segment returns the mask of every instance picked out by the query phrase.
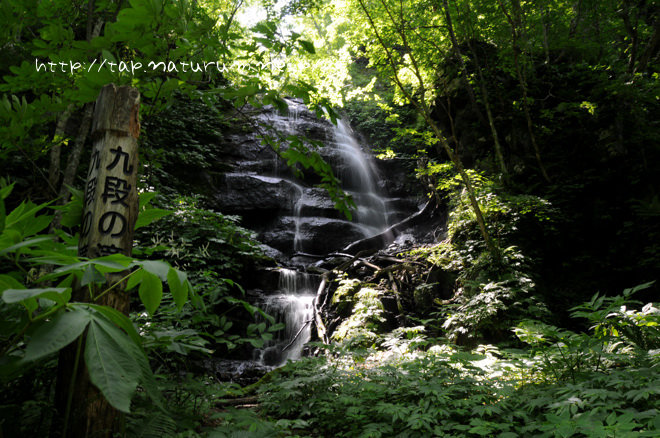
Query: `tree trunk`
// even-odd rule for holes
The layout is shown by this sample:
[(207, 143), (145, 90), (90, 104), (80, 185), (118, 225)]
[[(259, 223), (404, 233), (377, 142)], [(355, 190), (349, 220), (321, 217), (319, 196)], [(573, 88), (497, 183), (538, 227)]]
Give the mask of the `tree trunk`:
[(74, 104), (69, 104), (65, 110), (60, 115), (57, 122), (55, 132), (53, 138), (53, 145), (51, 148), (50, 153), (49, 174), (48, 179), (51, 187), (56, 188), (58, 185), (60, 178), (60, 168), (62, 144), (64, 140), (65, 131), (67, 123), (70, 118), (74, 108)]
[(654, 28), (652, 36), (650, 38), (646, 48), (639, 58), (639, 60), (633, 72), (633, 73), (640, 72), (644, 72), (650, 60), (657, 56), (658, 52), (660, 48), (660, 18), (654, 22)]
[[(425, 85), (421, 74), (419, 73), (416, 60), (411, 51), (408, 54), (414, 68), (414, 72), (420, 85), (422, 96), (419, 101), (412, 97), (410, 93), (401, 81), (397, 71), (397, 66), (389, 47), (384, 42), (363, 0), (358, 0), (381, 46), (385, 50), (388, 62), (393, 70), (393, 79), (400, 90), (423, 118), (431, 129), (452, 162), (455, 166), (465, 186), (472, 210), (475, 214), (479, 228), (488, 250), (495, 258), (499, 259), (500, 253), (490, 237), (485, 222), (482, 212), (476, 198), (476, 195), (469, 176), (465, 171), (460, 159), (452, 150), (448, 142), (435, 122), (431, 117), (430, 112), (425, 102), (424, 97)], [(397, 27), (394, 18), (388, 13), (395, 28)], [(399, 34), (403, 33), (403, 29), (399, 29)], [(405, 45), (405, 36), (401, 35), (403, 39)]]
[[(64, 176), (59, 192), (59, 204), (64, 205), (69, 201), (70, 197), (69, 187), (73, 185), (74, 181), (79, 165), (81, 154), (85, 143), (87, 139), (91, 124), (94, 107), (94, 103), (89, 103), (85, 105), (82, 119), (79, 130), (72, 149), (68, 157), (67, 164), (65, 169)], [(50, 230), (51, 234), (55, 230), (61, 228), (62, 210), (57, 210), (51, 223)]]
[(620, 13), (624, 24), (624, 27), (631, 40), (629, 48), (628, 73), (632, 73), (634, 71), (637, 55), (639, 40), (638, 27), (637, 29), (638, 14), (635, 18), (635, 23), (632, 22), (630, 12), (631, 6), (629, 0), (624, 0)]
[(549, 29), (550, 25), (549, 20), (549, 11), (547, 5), (544, 9), (543, 32), (543, 44), (545, 56), (545, 63), (547, 66), (550, 62), (549, 41)]
[(481, 122), (485, 124), (486, 122), (478, 106), (474, 91), (471, 85), (467, 79), (468, 77), (468, 72), (455, 34), (449, 9), (447, 2), (447, 0), (443, 0), (443, 5), (447, 24), (447, 28), (457, 62), (458, 62), (465, 79), (466, 88), (470, 99), (474, 109)]
[(513, 48), (514, 64), (518, 81), (522, 91), (522, 105), (526, 120), (527, 128), (530, 139), (540, 171), (545, 181), (550, 183), (550, 179), (547, 173), (541, 157), (540, 152), (533, 129), (533, 125), (528, 103), (528, 91), (526, 83), (520, 63), (520, 53), (522, 53), (519, 43), (519, 37), (521, 18), (521, 12), (520, 5), (517, 0), (512, 0), (513, 8), (515, 12), (514, 18), (509, 14), (502, 0), (497, 0), (512, 29), (512, 44)]
[[(494, 144), (496, 159), (503, 175), (507, 175), (508, 173), (503, 155), (501, 146), (489, 103), (488, 99), (488, 95), (476, 51), (468, 41), (468, 46), (472, 53), (478, 75), (480, 88), (484, 102), (488, 121), (488, 125), (490, 129)], [(443, 3), (448, 29), (452, 43), (456, 51), (465, 75), (467, 76), (467, 72), (454, 31), (447, 0), (443, 0)], [(471, 86), (468, 84), (471, 97), (476, 102)], [(480, 117), (483, 121), (483, 116)]]
[[(96, 103), (93, 120), (92, 133), (94, 140), (84, 199), (83, 223), (79, 245), (79, 255), (93, 257), (119, 253), (130, 256), (132, 252), (133, 232), (138, 210), (137, 178), (138, 164), (137, 138), (139, 134), (139, 95), (138, 90), (130, 87), (116, 87), (111, 83), (103, 88)], [(63, 422), (61, 426), (62, 436), (79, 437), (111, 437), (121, 429), (121, 414), (110, 405), (95, 386), (91, 383), (81, 353), (85, 345), (84, 334), (75, 345), (70, 345), (60, 353), (56, 391), (56, 406)], [(114, 288), (97, 299), (92, 298), (87, 288), (75, 288), (72, 300), (108, 306), (128, 315), (129, 295), (125, 293), (123, 284)], [(107, 275), (108, 284), (115, 284), (125, 273)]]

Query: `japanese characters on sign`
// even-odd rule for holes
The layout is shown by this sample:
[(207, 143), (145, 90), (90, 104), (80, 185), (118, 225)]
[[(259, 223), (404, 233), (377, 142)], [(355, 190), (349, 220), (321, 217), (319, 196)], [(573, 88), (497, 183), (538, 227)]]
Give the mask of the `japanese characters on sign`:
[[(136, 188), (138, 163), (137, 134), (134, 129), (138, 121), (132, 119), (137, 117), (136, 105), (139, 100), (136, 90), (125, 87), (117, 88), (113, 86), (104, 96), (103, 91), (96, 103), (94, 133), (95, 140), (92, 152), (83, 201), (83, 215), (79, 248), (79, 256), (96, 257), (119, 253), (130, 255), (132, 246), (133, 230), (137, 214), (137, 201), (138, 197)], [(122, 112), (120, 103), (129, 105), (130, 113)], [(103, 111), (110, 111), (109, 115)]]

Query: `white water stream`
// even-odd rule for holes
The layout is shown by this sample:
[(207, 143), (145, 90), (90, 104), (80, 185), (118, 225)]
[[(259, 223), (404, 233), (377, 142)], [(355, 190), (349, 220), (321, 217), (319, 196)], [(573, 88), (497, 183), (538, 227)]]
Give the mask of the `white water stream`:
[[(284, 322), (285, 328), (265, 344), (263, 348), (256, 350), (254, 359), (263, 365), (278, 366), (285, 364), (289, 360), (295, 360), (301, 357), (303, 347), (311, 338), (312, 320), (314, 316), (314, 302), (317, 284), (307, 274), (293, 270), (281, 269), (279, 289), (277, 293), (266, 297), (261, 305), (264, 312), (275, 317), (277, 323)], [(347, 122), (339, 120), (333, 131), (336, 147), (341, 158), (341, 170), (339, 176), (344, 190), (351, 194), (357, 206), (353, 220), (366, 238), (385, 231), (389, 224), (385, 200), (379, 194), (377, 183), (377, 172), (369, 156), (365, 154)], [(305, 188), (297, 185), (299, 197), (294, 207), (295, 223), (294, 251), (304, 251), (301, 233), (301, 223), (306, 219), (300, 215), (305, 201)], [(292, 125), (298, 116), (298, 107), (286, 122)], [(292, 131), (291, 126), (287, 125), (285, 130)]]
[(316, 285), (309, 275), (290, 269), (280, 269), (279, 290), (277, 294), (267, 296), (261, 306), (265, 313), (274, 317), (276, 323), (285, 323), (285, 328), (274, 335), (273, 339), (266, 342), (263, 348), (255, 350), (255, 360), (263, 365), (278, 366), (285, 364), (289, 360), (295, 360), (300, 359), (304, 345), (311, 339), (311, 323), (314, 316), (314, 308), (313, 303), (316, 293)]

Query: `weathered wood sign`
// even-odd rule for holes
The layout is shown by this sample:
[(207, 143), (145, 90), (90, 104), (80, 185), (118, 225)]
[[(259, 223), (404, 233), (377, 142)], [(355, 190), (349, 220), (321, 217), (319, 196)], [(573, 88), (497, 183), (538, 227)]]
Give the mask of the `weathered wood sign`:
[(78, 254), (90, 258), (119, 253), (130, 256), (132, 251), (134, 227), (138, 211), (137, 179), (138, 167), (138, 149), (137, 140), (140, 128), (138, 118), (140, 96), (137, 89), (125, 86), (117, 87), (112, 83), (102, 89), (96, 103), (92, 128), (93, 147), (84, 195), (84, 209)]
[[(132, 252), (134, 228), (138, 211), (137, 177), (138, 171), (138, 147), (139, 123), (138, 119), (140, 95), (137, 89), (129, 87), (116, 87), (113, 83), (103, 87), (96, 102), (92, 127), (93, 146), (84, 195), (83, 218), (78, 250), (78, 255), (92, 258), (117, 253), (130, 256)], [(63, 427), (65, 436), (78, 437), (112, 438), (121, 428), (119, 412), (112, 407), (91, 382), (81, 355), (76, 352), (76, 342), (60, 352), (56, 393), (56, 404), (61, 417), (70, 419)], [(73, 292), (73, 301), (90, 302), (111, 307), (127, 315), (130, 303), (129, 295), (124, 290), (124, 284), (120, 284), (100, 296), (94, 297), (98, 290), (93, 287), (76, 287)], [(120, 281), (126, 272), (105, 274), (108, 285)], [(71, 414), (67, 415), (69, 404)]]

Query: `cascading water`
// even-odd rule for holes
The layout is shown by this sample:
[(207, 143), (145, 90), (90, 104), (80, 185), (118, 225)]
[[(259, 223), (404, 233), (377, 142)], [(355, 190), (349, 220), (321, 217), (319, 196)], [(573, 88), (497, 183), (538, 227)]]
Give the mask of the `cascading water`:
[[(300, 357), (304, 345), (311, 338), (311, 321), (314, 315), (313, 302), (316, 290), (306, 274), (283, 268), (280, 272), (280, 293), (268, 297), (264, 303), (264, 311), (276, 317), (276, 322), (285, 322), (285, 329), (265, 346), (256, 352), (259, 362), (266, 365), (281, 365), (290, 359), (294, 360)], [(365, 238), (385, 231), (388, 225), (388, 213), (384, 199), (379, 195), (376, 183), (376, 171), (368, 156), (364, 153), (347, 123), (339, 119), (334, 131), (336, 145), (343, 163), (340, 177), (344, 187), (353, 197), (357, 207), (355, 222), (360, 225)], [(295, 231), (293, 247), (295, 251), (303, 251), (303, 244), (301, 236), (301, 224), (303, 220), (301, 213), (305, 198), (305, 189), (299, 186), (299, 196), (294, 207)]]
[(272, 340), (266, 342), (263, 348), (255, 350), (254, 359), (261, 364), (271, 366), (279, 366), (284, 364), (289, 360), (300, 359), (304, 345), (311, 339), (311, 321), (314, 316), (314, 308), (313, 303), (316, 292), (316, 284), (309, 275), (290, 269), (280, 269), (279, 290), (277, 294), (267, 296), (261, 306), (264, 312), (274, 317), (276, 323), (284, 323), (285, 327), (276, 334)]
[[(267, 296), (260, 305), (264, 312), (274, 317), (277, 323), (285, 323), (285, 328), (279, 332), (260, 349), (255, 350), (254, 359), (260, 364), (270, 366), (278, 366), (286, 363), (288, 359), (295, 360), (300, 358), (304, 346), (311, 337), (312, 320), (314, 316), (314, 302), (317, 286), (308, 274), (288, 269), (281, 269), (278, 292)], [(353, 221), (354, 225), (364, 237), (369, 237), (385, 231), (389, 224), (388, 212), (385, 200), (380, 196), (377, 185), (377, 172), (369, 156), (364, 153), (347, 122), (340, 120), (333, 129), (335, 156), (339, 158), (339, 176), (344, 190), (351, 194), (357, 207)], [(297, 196), (293, 209), (295, 232), (293, 242), (293, 251), (304, 252), (303, 226), (309, 226), (310, 222), (319, 218), (307, 218), (302, 216), (306, 201), (311, 200), (307, 196), (311, 189), (292, 181), (287, 180), (295, 189)], [(277, 117), (271, 121), (285, 132), (292, 133), (300, 112), (299, 105), (294, 105), (290, 110), (288, 118)], [(268, 182), (274, 178), (260, 177), (263, 181)]]
[(365, 237), (369, 237), (385, 230), (388, 225), (388, 212), (385, 201), (378, 192), (376, 183), (377, 172), (371, 160), (362, 150), (349, 125), (344, 120), (338, 120), (334, 132), (337, 146), (344, 162), (340, 177), (344, 187), (353, 197), (357, 207), (356, 216), (356, 222), (367, 227), (365, 231)]

